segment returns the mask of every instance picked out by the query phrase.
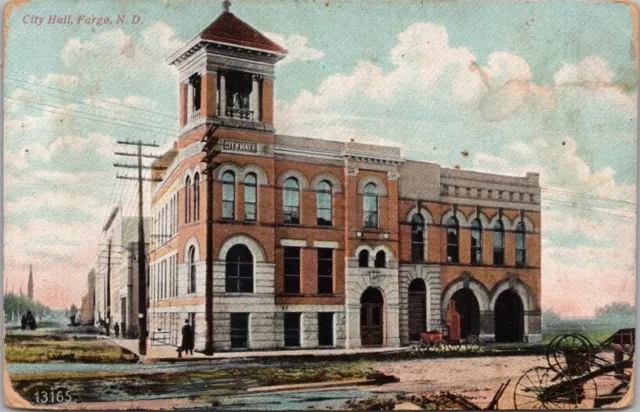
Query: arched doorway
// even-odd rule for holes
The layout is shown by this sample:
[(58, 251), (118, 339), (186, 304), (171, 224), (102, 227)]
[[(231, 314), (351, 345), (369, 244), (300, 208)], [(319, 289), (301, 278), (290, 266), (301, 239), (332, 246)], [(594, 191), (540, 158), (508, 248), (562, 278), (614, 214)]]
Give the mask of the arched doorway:
[(409, 316), (409, 340), (418, 340), (420, 333), (426, 331), (426, 287), (425, 282), (421, 279), (415, 279), (410, 283), (408, 293), (409, 308), (408, 312)]
[(495, 306), (494, 318), (495, 322), (495, 338), (497, 342), (522, 342), (524, 337), (524, 307), (521, 299), (515, 291), (511, 290), (506, 290), (499, 295), (496, 301)]
[(374, 288), (370, 287), (363, 292), (361, 299), (360, 332), (361, 330), (361, 342), (362, 346), (383, 345), (383, 312), (384, 300), (380, 291)]
[(451, 299), (455, 301), (455, 307), (460, 316), (461, 327), (460, 330), (462, 339), (464, 339), (470, 335), (480, 335), (480, 313), (478, 300), (472, 290), (467, 288), (463, 288), (454, 293)]

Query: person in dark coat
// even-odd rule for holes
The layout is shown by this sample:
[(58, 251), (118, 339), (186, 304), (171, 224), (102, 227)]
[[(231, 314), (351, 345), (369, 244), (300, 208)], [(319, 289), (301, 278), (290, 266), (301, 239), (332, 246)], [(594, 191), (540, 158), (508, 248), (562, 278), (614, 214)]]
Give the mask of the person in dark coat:
[(193, 355), (194, 341), (194, 335), (192, 327), (189, 324), (189, 320), (185, 318), (185, 324), (182, 329), (182, 341), (181, 345), (178, 349), (178, 357), (181, 358), (183, 350), (187, 354)]
[(116, 338), (119, 338), (120, 327), (118, 323), (116, 322), (114, 326), (114, 330)]

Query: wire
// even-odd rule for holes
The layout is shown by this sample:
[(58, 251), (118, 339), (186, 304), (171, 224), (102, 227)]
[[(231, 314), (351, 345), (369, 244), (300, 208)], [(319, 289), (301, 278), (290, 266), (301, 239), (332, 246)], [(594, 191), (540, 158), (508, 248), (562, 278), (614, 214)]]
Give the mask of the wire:
[[(115, 119), (108, 117), (85, 112), (53, 105), (7, 96), (6, 98), (10, 100), (17, 100), (27, 102), (33, 104), (69, 111), (96, 117), (97, 118), (89, 118), (81, 116), (76, 116), (66, 113), (48, 110), (44, 108), (29, 106), (23, 103), (13, 102), (15, 104), (49, 112), (75, 118), (100, 122), (118, 126), (124, 127), (161, 134), (169, 136), (174, 136), (174, 134), (160, 131), (128, 125), (126, 124), (110, 122), (105, 120), (99, 120), (105, 118), (135, 124), (140, 124), (142, 123), (128, 121), (119, 119)], [(155, 127), (154, 125), (149, 127)]]
[(36, 86), (58, 91), (69, 94), (76, 95), (99, 101), (141, 111), (145, 113), (150, 113), (174, 119), (178, 119), (178, 117), (171, 115), (146, 109), (141, 109), (138, 107), (113, 102), (84, 94), (72, 92), (48, 86), (43, 85), (38, 83), (30, 82), (25, 80), (7, 76), (5, 79), (7, 79), (23, 83), (31, 84)]
[[(547, 202), (551, 202), (551, 206), (564, 206), (573, 208), (606, 214), (614, 216), (631, 220), (635, 219), (634, 217), (617, 214), (609, 211), (605, 211), (600, 209), (596, 209), (587, 207), (583, 207), (570, 203), (560, 201), (556, 200), (547, 199), (542, 201)], [(636, 212), (626, 211), (630, 213), (634, 213)]]
[(637, 202), (633, 202), (620, 199), (612, 198), (605, 197), (574, 192), (566, 190), (542, 188), (542, 191), (550, 192), (560, 194), (579, 196), (592, 199), (613, 202), (621, 203), (635, 206)]

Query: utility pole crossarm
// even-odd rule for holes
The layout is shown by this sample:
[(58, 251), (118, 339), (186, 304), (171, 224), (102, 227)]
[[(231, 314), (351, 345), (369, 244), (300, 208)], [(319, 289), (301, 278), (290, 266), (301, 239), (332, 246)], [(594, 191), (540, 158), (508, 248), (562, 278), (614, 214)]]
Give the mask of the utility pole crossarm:
[(131, 180), (138, 180), (154, 182), (162, 182), (162, 179), (160, 178), (138, 178), (130, 176), (117, 174), (117, 176), (116, 177), (120, 179)]
[[(136, 169), (140, 166), (132, 164), (115, 163), (113, 164), (115, 167), (128, 168), (136, 168)], [(159, 170), (167, 170), (167, 167), (163, 166), (151, 166), (141, 165), (142, 169)]]
[(113, 153), (121, 156), (127, 156), (149, 158), (156, 159), (160, 159), (163, 157), (162, 156), (144, 153), (140, 154), (125, 152), (121, 152), (117, 151)]

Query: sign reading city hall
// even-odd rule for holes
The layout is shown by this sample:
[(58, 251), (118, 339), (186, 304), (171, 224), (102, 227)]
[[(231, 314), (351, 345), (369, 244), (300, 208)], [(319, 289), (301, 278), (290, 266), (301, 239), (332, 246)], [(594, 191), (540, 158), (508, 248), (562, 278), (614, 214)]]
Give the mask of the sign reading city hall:
[(242, 141), (224, 139), (222, 142), (222, 150), (226, 152), (237, 152), (254, 153), (258, 153), (258, 144), (254, 142)]

